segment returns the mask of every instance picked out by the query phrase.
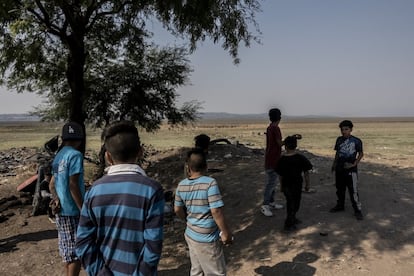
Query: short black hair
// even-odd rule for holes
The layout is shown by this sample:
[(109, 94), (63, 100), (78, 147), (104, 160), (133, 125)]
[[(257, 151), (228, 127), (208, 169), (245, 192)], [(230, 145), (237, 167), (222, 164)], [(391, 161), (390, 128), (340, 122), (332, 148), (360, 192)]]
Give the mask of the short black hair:
[(138, 131), (133, 122), (127, 121), (119, 121), (112, 124), (107, 128), (105, 129), (104, 138), (104, 144), (106, 149), (111, 155), (114, 160), (121, 162), (125, 162), (130, 161), (137, 157), (139, 152), (141, 149), (140, 139), (138, 133)]
[(192, 171), (197, 172), (201, 172), (207, 169), (207, 164), (206, 155), (204, 151), (200, 148), (194, 148), (190, 150), (189, 150), (187, 154), (186, 164)]
[(270, 121), (275, 122), (275, 121), (279, 121), (281, 118), (281, 111), (277, 108), (273, 108), (271, 109), (270, 109), (268, 114), (269, 116)]
[(297, 138), (294, 136), (289, 136), (285, 138), (284, 143), (286, 148), (292, 150), (296, 149), (297, 145)]
[(340, 128), (344, 127), (348, 127), (352, 129), (353, 128), (353, 124), (352, 121), (348, 120), (344, 120), (340, 122), (339, 127)]
[(207, 150), (209, 146), (210, 142), (210, 137), (208, 135), (204, 134), (201, 134), (194, 137), (195, 145), (196, 148), (200, 148), (204, 150)]

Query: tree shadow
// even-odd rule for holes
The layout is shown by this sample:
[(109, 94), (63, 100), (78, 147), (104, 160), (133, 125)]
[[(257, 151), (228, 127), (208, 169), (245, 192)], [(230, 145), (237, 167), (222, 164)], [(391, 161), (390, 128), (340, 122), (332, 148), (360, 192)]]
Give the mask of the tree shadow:
[(189, 275), (189, 272), (191, 267), (190, 263), (187, 263), (183, 264), (179, 264), (179, 266), (175, 268), (169, 269), (162, 269), (158, 271), (158, 275), (161, 276), (176, 276)]
[(56, 230), (46, 230), (37, 232), (33, 233), (30, 233), (20, 234), (10, 237), (4, 239), (0, 239), (0, 253), (3, 253), (15, 251), (19, 249), (17, 245), (21, 242), (36, 242), (48, 239), (55, 239), (59, 236), (58, 235)]

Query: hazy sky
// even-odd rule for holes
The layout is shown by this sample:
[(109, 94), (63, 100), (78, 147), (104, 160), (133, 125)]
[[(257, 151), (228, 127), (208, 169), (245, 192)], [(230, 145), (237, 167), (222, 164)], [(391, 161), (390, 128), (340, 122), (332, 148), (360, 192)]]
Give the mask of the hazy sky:
[[(262, 32), (262, 45), (254, 44), (249, 48), (240, 48), (241, 63), (237, 66), (233, 64), (232, 59), (219, 45), (214, 45), (210, 42), (204, 42), (190, 58), (193, 70), (190, 86), (179, 89), (180, 102), (195, 100), (203, 102), (203, 112), (256, 113), (264, 113), (271, 107), (279, 107), (285, 115), (327, 115), (350, 116), (414, 116), (414, 95), (412, 91), (414, 84), (414, 1), (406, 0), (263, 0), (262, 11), (256, 18)], [(34, 96), (26, 94), (16, 96), (1, 89), (0, 113), (19, 113), (27, 111), (41, 100)]]

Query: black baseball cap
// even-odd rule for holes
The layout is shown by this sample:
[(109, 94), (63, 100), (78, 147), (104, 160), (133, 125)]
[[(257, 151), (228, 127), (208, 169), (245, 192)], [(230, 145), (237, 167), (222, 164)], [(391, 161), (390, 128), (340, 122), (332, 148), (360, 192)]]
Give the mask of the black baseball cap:
[(84, 133), (83, 129), (81, 125), (75, 122), (69, 122), (65, 124), (62, 129), (62, 140), (82, 140), (84, 137)]

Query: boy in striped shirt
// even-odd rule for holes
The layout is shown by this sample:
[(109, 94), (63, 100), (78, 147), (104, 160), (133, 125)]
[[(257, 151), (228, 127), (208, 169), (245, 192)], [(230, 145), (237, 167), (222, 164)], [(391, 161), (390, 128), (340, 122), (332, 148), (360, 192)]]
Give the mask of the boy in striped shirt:
[(188, 172), (188, 177), (180, 182), (176, 190), (174, 210), (178, 217), (187, 221), (187, 226), (185, 232), (185, 238), (189, 248), (191, 267), (190, 275), (226, 275), (226, 267), (223, 250), (223, 244), (227, 245), (232, 243), (232, 235), (227, 225), (222, 209), (224, 205), (216, 179), (204, 175), (207, 170), (207, 165), (205, 153), (202, 149), (195, 148), (189, 151), (187, 155), (186, 165)]
[(106, 175), (96, 181), (86, 195), (82, 210), (77, 234), (76, 251), (88, 275), (157, 275), (157, 267), (161, 255), (163, 238), (163, 214), (165, 201), (163, 190), (160, 184), (146, 176), (142, 168), (136, 163), (142, 152), (137, 129), (132, 123), (123, 121), (111, 125), (106, 131), (104, 141), (106, 149), (105, 157), (110, 166)]

